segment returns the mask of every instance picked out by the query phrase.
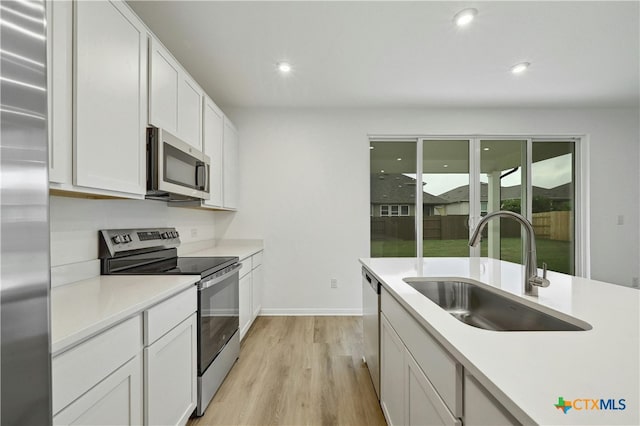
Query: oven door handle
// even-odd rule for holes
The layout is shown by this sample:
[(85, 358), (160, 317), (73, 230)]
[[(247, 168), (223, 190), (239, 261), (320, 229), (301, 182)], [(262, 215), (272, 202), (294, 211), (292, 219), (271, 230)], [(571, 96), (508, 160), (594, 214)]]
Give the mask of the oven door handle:
[(202, 290), (208, 288), (221, 282), (228, 278), (231, 275), (238, 272), (238, 270), (243, 266), (239, 263), (232, 266), (227, 272), (220, 276), (207, 280), (203, 280), (198, 283), (198, 290)]

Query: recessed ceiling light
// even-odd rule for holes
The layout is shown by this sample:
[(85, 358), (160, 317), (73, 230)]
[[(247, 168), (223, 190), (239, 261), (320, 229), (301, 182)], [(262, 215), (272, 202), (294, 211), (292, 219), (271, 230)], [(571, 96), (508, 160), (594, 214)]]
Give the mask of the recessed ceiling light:
[(459, 26), (465, 26), (469, 24), (474, 19), (478, 12), (476, 8), (469, 8), (459, 11), (454, 17), (454, 22)]
[(512, 67), (511, 70), (512, 73), (517, 74), (523, 73), (530, 65), (530, 63), (528, 62), (524, 62), (517, 64)]
[(401, 161), (403, 159), (399, 157), (398, 159), (397, 157), (397, 161)]
[(370, 146), (370, 150), (373, 150), (375, 148), (372, 146)]
[(491, 149), (487, 147), (486, 147), (482, 149), (485, 151), (489, 151)]
[(284, 74), (291, 72), (292, 68), (290, 64), (287, 62), (281, 62), (277, 64), (277, 67), (280, 72)]
[(443, 167), (447, 168), (448, 166), (448, 164), (444, 164)]
[(384, 173), (384, 170), (379, 171), (382, 173)]

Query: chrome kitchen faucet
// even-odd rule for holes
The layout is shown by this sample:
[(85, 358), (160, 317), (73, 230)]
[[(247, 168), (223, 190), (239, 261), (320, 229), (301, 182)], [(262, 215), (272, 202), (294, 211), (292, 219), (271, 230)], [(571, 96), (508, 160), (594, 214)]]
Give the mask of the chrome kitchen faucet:
[(525, 242), (526, 248), (525, 259), (525, 263), (524, 294), (532, 296), (538, 296), (538, 287), (548, 287), (550, 284), (546, 277), (547, 273), (547, 265), (543, 262), (543, 277), (537, 276), (537, 261), (535, 237), (533, 227), (529, 221), (521, 215), (510, 211), (497, 211), (488, 214), (480, 220), (469, 241), (469, 246), (473, 247), (477, 246), (481, 239), (481, 232), (489, 221), (494, 218), (499, 217), (510, 218), (520, 223), (525, 230), (526, 236)]

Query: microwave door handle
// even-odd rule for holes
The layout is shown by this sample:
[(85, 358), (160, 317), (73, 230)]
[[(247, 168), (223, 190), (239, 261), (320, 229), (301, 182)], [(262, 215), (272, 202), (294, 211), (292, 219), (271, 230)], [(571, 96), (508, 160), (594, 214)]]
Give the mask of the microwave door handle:
[(198, 161), (196, 164), (196, 174), (195, 178), (196, 182), (196, 187), (200, 190), (206, 190), (206, 165), (204, 162)]

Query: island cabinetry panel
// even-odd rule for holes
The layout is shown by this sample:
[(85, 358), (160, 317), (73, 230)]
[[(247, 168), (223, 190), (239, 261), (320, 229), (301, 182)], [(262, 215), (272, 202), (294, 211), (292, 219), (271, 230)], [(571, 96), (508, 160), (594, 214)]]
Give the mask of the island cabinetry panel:
[(388, 422), (392, 424), (460, 425), (462, 414), (462, 368), (408, 312), (383, 287), (381, 297), (381, 341), (380, 345), (381, 379), (381, 405)]
[(494, 425), (520, 425), (521, 423), (516, 420), (474, 377), (466, 372), (464, 380), (464, 424), (471, 426)]

